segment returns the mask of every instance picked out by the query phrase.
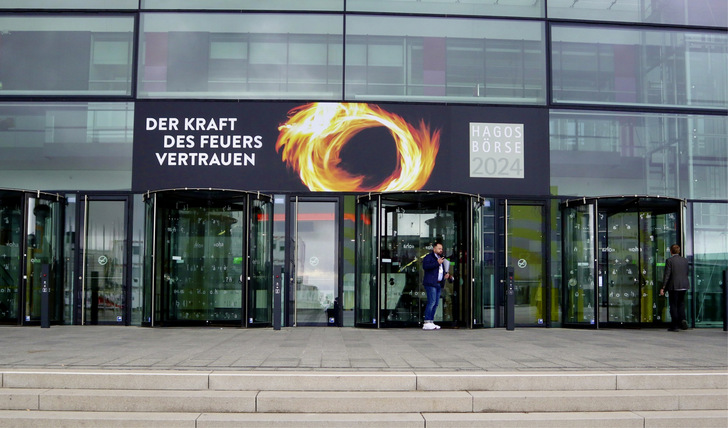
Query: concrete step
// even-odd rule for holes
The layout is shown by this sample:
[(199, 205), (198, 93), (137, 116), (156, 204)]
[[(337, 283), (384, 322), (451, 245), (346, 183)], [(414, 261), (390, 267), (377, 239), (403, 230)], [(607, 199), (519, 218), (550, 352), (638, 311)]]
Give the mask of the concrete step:
[(79, 389), (41, 389), (1, 388), (0, 393), (0, 410), (18, 410), (114, 412), (269, 413), (470, 413), (549, 412), (679, 411), (684, 410), (728, 410), (728, 389), (692, 390), (638, 390), (533, 391), (292, 391), (211, 391)]
[(728, 372), (724, 371), (631, 373), (627, 372), (540, 372), (536, 373), (508, 372), (325, 372), (250, 371), (244, 372), (212, 371), (105, 371), (101, 370), (85, 371), (51, 370), (23, 371), (0, 371), (1, 387), (10, 388), (88, 389), (173, 390), (301, 391), (496, 391), (579, 390), (638, 390), (671, 389), (728, 389)]
[(695, 427), (728, 426), (728, 371), (651, 372), (511, 372), (376, 372), (260, 371), (239, 372), (217, 371), (7, 370), (0, 373), (0, 427), (191, 427), (337, 427), (557, 427)]
[(293, 413), (285, 414), (253, 413), (177, 413), (141, 412), (137, 413), (115, 412), (5, 411), (0, 411), (0, 427), (25, 428), (51, 428), (104, 427), (112, 428), (157, 427), (203, 428), (250, 427), (304, 428), (326, 426), (332, 428), (388, 428), (393, 426), (405, 428), (522, 428), (527, 427), (550, 428), (655, 428), (715, 427), (725, 428), (728, 424), (728, 410), (666, 412), (660, 411), (622, 412), (593, 412), (571, 413), (556, 412), (542, 413), (438, 413), (334, 414)]

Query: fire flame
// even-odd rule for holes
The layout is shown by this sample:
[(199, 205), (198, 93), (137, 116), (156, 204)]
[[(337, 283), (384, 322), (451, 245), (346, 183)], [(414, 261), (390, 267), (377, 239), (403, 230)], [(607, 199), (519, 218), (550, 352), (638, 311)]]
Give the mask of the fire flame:
[[(429, 126), (421, 120), (417, 129), (398, 115), (386, 111), (377, 106), (363, 103), (312, 103), (289, 110), (289, 120), (279, 127), (279, 135), (276, 145), (276, 151), (280, 152), (285, 163), (299, 174), (303, 183), (312, 191), (388, 191), (419, 190), (428, 180), (432, 172), (439, 147), (440, 130), (430, 133)], [(397, 166), (390, 176), (371, 188), (362, 186), (365, 176), (351, 174), (340, 167), (341, 161), (340, 155), (343, 148), (356, 134), (365, 129), (374, 127), (385, 127), (390, 131), (397, 149)]]

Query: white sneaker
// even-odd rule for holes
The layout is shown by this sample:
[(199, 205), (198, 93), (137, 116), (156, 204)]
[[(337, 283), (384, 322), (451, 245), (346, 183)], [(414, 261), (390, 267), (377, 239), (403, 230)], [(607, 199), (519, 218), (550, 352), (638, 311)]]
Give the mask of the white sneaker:
[(430, 322), (425, 322), (422, 328), (424, 330), (435, 330), (438, 328), (434, 323)]

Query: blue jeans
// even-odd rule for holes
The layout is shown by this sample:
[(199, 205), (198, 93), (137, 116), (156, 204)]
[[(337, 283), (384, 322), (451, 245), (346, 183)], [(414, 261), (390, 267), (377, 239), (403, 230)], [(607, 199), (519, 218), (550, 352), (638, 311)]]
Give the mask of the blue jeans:
[(437, 286), (424, 286), (427, 298), (427, 302), (424, 315), (424, 321), (434, 321), (434, 316), (439, 302), (441, 291), (441, 287)]

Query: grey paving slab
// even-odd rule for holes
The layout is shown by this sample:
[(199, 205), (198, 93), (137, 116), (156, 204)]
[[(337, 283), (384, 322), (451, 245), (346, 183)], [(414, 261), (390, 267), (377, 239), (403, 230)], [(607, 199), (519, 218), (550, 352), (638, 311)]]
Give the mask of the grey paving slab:
[(0, 326), (0, 368), (109, 369), (232, 370), (355, 370), (480, 371), (628, 370), (655, 371), (728, 370), (728, 334), (720, 329), (696, 329), (675, 333), (655, 329), (625, 330), (613, 329), (589, 330), (526, 328), (509, 331), (502, 329), (445, 329), (434, 332), (424, 332), (418, 329), (370, 329), (315, 327), (285, 328), (279, 331), (270, 329), (214, 328), (156, 328), (105, 326), (55, 326), (48, 328)]
[(149, 427), (162, 428), (196, 428), (196, 420), (200, 414), (174, 413), (148, 413), (110, 412), (53, 412), (49, 411), (37, 412), (24, 411), (0, 411), (0, 428), (68, 428), (91, 427), (116, 428), (145, 428)]

